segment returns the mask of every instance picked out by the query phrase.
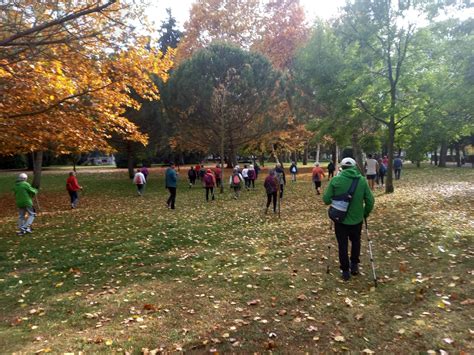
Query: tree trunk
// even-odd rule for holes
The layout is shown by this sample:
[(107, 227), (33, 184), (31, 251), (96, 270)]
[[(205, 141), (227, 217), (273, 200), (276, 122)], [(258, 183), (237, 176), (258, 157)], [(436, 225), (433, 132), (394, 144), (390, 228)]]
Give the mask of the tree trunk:
[(363, 169), (364, 163), (363, 165), (362, 155), (362, 151), (360, 147), (359, 141), (359, 137), (357, 132), (353, 132), (351, 137), (351, 141), (353, 152), (354, 158), (357, 164), (362, 175), (365, 176), (365, 169)]
[(421, 163), (420, 160), (417, 160), (416, 163), (416, 167), (419, 168), (421, 167)]
[(447, 141), (445, 140), (443, 140), (441, 144), (440, 153), (439, 162), (438, 166), (441, 167), (445, 168), (446, 166), (447, 156), (448, 148)]
[(393, 178), (393, 168), (394, 150), (395, 128), (394, 116), (392, 116), (389, 123), (388, 127), (389, 131), (388, 138), (388, 159), (389, 159), (388, 163), (385, 190), (386, 193), (394, 193)]
[(265, 159), (265, 153), (262, 153), (259, 158), (260, 163), (261, 167), (264, 167)]
[(308, 163), (308, 147), (306, 143), (305, 145), (303, 155), (303, 164), (305, 167)]
[(133, 153), (131, 145), (131, 142), (127, 142), (127, 148), (126, 146), (127, 156), (127, 165), (129, 177), (131, 179), (133, 179), (134, 175), (134, 160)]
[(457, 167), (461, 167), (461, 161), (460, 148), (458, 142), (455, 146), (455, 155), (456, 163)]
[(335, 153), (333, 159), (334, 164), (336, 171), (335, 169), (336, 173), (334, 174), (337, 174), (338, 170), (339, 154), (340, 154), (339, 151), (339, 147), (336, 143), (335, 148)]
[(292, 156), (293, 154), (292, 161), (294, 161), (296, 164), (298, 161), (297, 151), (293, 151)]
[(434, 152), (434, 165), (437, 166), (438, 166), (438, 158), (437, 147), (436, 150)]
[(320, 159), (320, 143), (317, 144), (316, 158), (316, 162), (319, 163)]
[(37, 151), (32, 153), (33, 169), (33, 178), (32, 185), (33, 187), (38, 189), (40, 188), (42, 171), (43, 155), (43, 151)]

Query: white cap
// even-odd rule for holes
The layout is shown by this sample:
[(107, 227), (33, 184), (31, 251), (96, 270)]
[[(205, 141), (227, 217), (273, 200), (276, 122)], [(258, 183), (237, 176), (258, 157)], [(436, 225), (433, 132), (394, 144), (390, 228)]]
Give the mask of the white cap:
[(18, 181), (26, 181), (28, 178), (27, 174), (25, 173), (20, 173), (17, 178)]
[(340, 163), (341, 166), (346, 167), (355, 167), (356, 165), (356, 161), (353, 159), (349, 157), (345, 157), (347, 158), (342, 159)]

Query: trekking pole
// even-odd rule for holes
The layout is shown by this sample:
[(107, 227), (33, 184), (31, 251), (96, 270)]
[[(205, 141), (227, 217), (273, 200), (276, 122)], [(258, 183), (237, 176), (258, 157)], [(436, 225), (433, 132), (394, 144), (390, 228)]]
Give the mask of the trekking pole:
[(278, 188), (277, 195), (278, 211), (278, 218), (281, 219), (280, 211), (281, 209), (281, 204), (280, 191), (281, 187), (282, 186), (278, 185), (279, 186)]
[(34, 196), (36, 204), (38, 211), (38, 212), (41, 211), (41, 210), (38, 198), (36, 194)]
[[(327, 268), (326, 273), (329, 274), (330, 272), (330, 264), (331, 248), (331, 244), (329, 240), (328, 247), (328, 253), (327, 264)], [(330, 231), (332, 232), (333, 223), (330, 219)]]
[(366, 237), (367, 237), (369, 252), (370, 260), (372, 269), (374, 284), (375, 287), (377, 287), (377, 279), (376, 275), (374, 262), (372, 248), (372, 243), (369, 237), (368, 229), (367, 218), (364, 218), (365, 224)]

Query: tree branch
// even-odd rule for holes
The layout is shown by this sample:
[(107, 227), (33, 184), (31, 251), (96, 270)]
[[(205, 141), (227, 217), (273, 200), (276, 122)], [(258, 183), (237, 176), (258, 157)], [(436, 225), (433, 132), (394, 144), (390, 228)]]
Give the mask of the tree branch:
[(1, 47), (9, 45), (14, 41), (18, 39), (29, 35), (38, 33), (47, 28), (61, 24), (92, 13), (99, 12), (114, 4), (118, 0), (109, 0), (108, 2), (102, 5), (91, 8), (86, 8), (84, 9), (58, 19), (44, 23), (40, 25), (35, 26), (29, 29), (18, 33), (14, 35), (0, 41), (0, 45)]
[(382, 123), (388, 126), (389, 123), (375, 115), (372, 111), (370, 111), (363, 101), (360, 99), (356, 99), (356, 101), (363, 110), (373, 118), (377, 121)]
[(91, 93), (99, 91), (115, 83), (113, 82), (108, 83), (108, 84), (98, 88), (90, 90), (87, 90), (80, 93), (68, 96), (64, 98), (49, 106), (39, 110), (30, 112), (26, 112), (17, 114), (9, 115), (5, 115), (4, 117), (8, 119), (24, 117), (31, 116), (33, 116), (45, 113), (52, 110), (60, 105), (65, 102)]

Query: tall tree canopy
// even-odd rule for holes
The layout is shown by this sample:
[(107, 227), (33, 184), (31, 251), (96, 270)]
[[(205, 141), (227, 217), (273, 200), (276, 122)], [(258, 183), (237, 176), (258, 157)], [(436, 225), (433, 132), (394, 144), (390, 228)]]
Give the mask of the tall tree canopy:
[(239, 148), (267, 132), (276, 128), (271, 113), (284, 99), (283, 90), (279, 83), (280, 73), (274, 70), (270, 62), (260, 54), (248, 52), (228, 44), (214, 44), (197, 52), (188, 60), (182, 63), (172, 75), (169, 82), (169, 90), (170, 106), (168, 110), (178, 122), (179, 133), (174, 142), (177, 146), (190, 149), (199, 149), (205, 152), (219, 152), (224, 141), (225, 151), (230, 158), (231, 162), (235, 163), (235, 154)]

